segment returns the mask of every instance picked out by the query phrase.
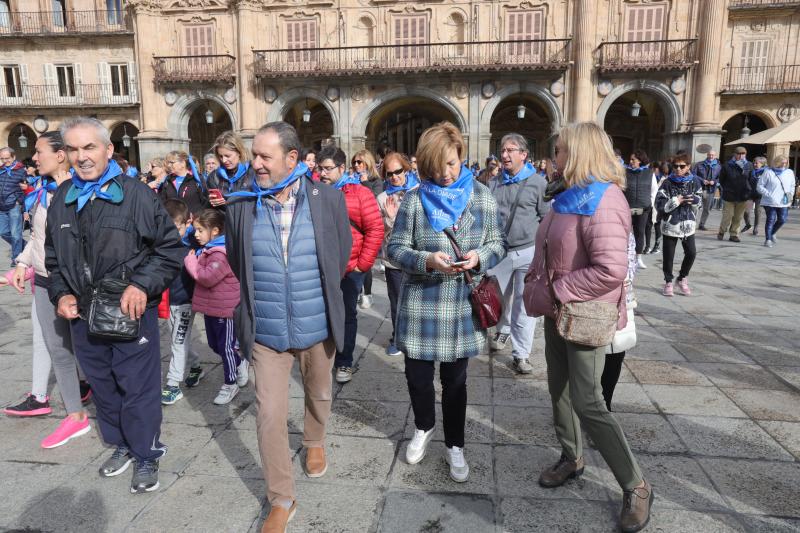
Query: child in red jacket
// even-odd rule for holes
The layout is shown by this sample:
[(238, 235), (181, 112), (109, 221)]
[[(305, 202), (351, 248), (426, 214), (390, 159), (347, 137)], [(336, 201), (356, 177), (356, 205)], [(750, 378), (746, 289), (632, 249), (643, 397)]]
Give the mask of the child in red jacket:
[(204, 314), (208, 345), (222, 358), (224, 370), (224, 383), (214, 402), (217, 406), (229, 403), (248, 382), (248, 361), (240, 357), (235, 335), (232, 316), (234, 308), (239, 304), (240, 294), (240, 286), (228, 263), (225, 246), (224, 223), (224, 214), (214, 209), (205, 209), (193, 221), (195, 239), (203, 247), (190, 254), (185, 258), (186, 271), (196, 280), (192, 301), (192, 310)]

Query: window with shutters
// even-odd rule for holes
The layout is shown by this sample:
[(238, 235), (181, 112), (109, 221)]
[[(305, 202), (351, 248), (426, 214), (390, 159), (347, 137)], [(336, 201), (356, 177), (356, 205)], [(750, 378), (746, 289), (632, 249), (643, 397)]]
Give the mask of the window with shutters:
[(739, 64), (741, 75), (741, 81), (746, 88), (757, 88), (763, 86), (767, 76), (770, 46), (770, 40), (758, 39), (760, 40), (750, 40), (742, 42), (741, 47), (741, 52), (739, 58)]
[(506, 40), (519, 42), (510, 43), (507, 47), (507, 55), (510, 61), (535, 62), (543, 52), (543, 44), (537, 41), (544, 39), (544, 10), (511, 10), (507, 12), (506, 21)]
[(65, 0), (51, 0), (52, 19), (53, 25), (57, 28), (64, 28), (66, 19), (66, 9)]
[(9, 0), (0, 0), (0, 30), (10, 28), (10, 7)]
[(73, 65), (55, 65), (58, 88), (58, 93), (60, 97), (75, 97), (76, 93), (75, 88), (75, 77)]
[(213, 59), (209, 57), (197, 57), (213, 55), (215, 50), (214, 41), (214, 30), (213, 25), (209, 24), (203, 25), (192, 25), (184, 27), (184, 55), (192, 57), (185, 60), (186, 66), (190, 69), (209, 69), (213, 64)]
[(107, 20), (109, 25), (120, 25), (123, 23), (123, 19), (122, 0), (106, 0)]
[(20, 98), (22, 95), (22, 85), (20, 73), (20, 67), (17, 65), (4, 65), (2, 68), (3, 82), (1, 98)]
[(653, 5), (628, 6), (626, 10), (625, 39), (629, 44), (625, 45), (624, 52), (626, 60), (634, 60), (638, 63), (656, 65), (660, 64), (667, 51), (665, 42), (663, 42), (666, 22), (666, 4), (655, 4)]
[(313, 66), (316, 62), (317, 58), (318, 38), (318, 32), (317, 21), (314, 19), (305, 19), (303, 20), (294, 20), (286, 22), (286, 30), (287, 48), (295, 51), (289, 53), (289, 63), (300, 63), (305, 68)]
[(403, 15), (394, 17), (394, 44), (399, 46), (394, 47), (395, 53), (395, 59), (403, 60), (403, 63), (419, 64), (425, 58), (428, 48), (424, 46), (412, 46), (415, 45), (423, 45), (428, 43), (428, 21), (426, 15)]
[(109, 64), (111, 93), (114, 96), (129, 96), (131, 92), (128, 71), (128, 63), (123, 64)]

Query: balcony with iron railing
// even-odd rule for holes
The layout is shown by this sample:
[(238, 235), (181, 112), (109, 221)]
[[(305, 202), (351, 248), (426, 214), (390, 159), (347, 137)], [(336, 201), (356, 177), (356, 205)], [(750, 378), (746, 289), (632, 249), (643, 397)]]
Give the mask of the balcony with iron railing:
[(16, 37), (84, 34), (132, 34), (132, 28), (125, 12), (105, 10), (95, 10), (93, 11), (53, 11), (31, 12), (0, 12), (0, 37)]
[(686, 70), (697, 62), (697, 52), (696, 39), (679, 39), (673, 40), (614, 41), (601, 43), (598, 49), (598, 70), (605, 72), (675, 71)]
[(134, 87), (120, 84), (76, 84), (72, 85), (58, 84), (40, 85), (18, 84), (16, 85), (0, 85), (0, 108), (43, 108), (66, 107), (70, 108), (83, 107), (101, 107), (130, 106), (138, 104), (138, 98)]
[(800, 65), (773, 65), (771, 66), (729, 67), (723, 69), (721, 93), (726, 94), (751, 94), (800, 92)]
[(566, 70), (570, 62), (570, 38), (542, 40), (490, 41), (470, 42), (412, 44), (377, 46), (367, 46), (265, 50), (254, 50), (254, 72), (257, 77), (299, 77), (366, 76), (440, 72), (481, 72)]
[(729, 9), (734, 11), (739, 10), (757, 10), (781, 8), (793, 8), (800, 7), (800, 0), (730, 0)]
[(177, 84), (203, 82), (208, 83), (218, 83), (234, 85), (236, 77), (236, 57), (227, 54), (219, 55), (171, 56), (154, 57), (152, 63), (155, 73), (155, 82), (161, 84)]

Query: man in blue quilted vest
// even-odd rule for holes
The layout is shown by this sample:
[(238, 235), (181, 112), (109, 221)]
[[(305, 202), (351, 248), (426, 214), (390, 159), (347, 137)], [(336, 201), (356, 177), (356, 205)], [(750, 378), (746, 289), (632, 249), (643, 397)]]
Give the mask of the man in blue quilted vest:
[(343, 349), (345, 314), (340, 282), (344, 277), (352, 246), (352, 240), (344, 196), (336, 189), (313, 181), (308, 175), (306, 164), (299, 161), (300, 143), (296, 130), (286, 122), (273, 122), (262, 127), (253, 139), (252, 164), (255, 173), (252, 184), (229, 196), (226, 213), (226, 244), (228, 260), (241, 285), (241, 301), (233, 315), (242, 354), (250, 355), (255, 374), (258, 440), (271, 510), (261, 531), (284, 532), (297, 507), (287, 428), (289, 384), (292, 366), (298, 361), (305, 392), (305, 411), (303, 445), (306, 449), (305, 474), (312, 479), (323, 476), (327, 469), (324, 447), (326, 425), (331, 409), (334, 353)]

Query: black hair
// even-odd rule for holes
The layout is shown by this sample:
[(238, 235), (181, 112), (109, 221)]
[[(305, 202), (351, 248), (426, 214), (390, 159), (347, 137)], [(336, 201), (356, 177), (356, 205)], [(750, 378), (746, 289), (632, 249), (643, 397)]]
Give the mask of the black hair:
[(225, 230), (225, 215), (221, 210), (213, 209), (205, 209), (198, 215), (194, 219), (196, 225), (200, 225), (208, 229), (218, 228), (220, 234), (224, 234)]
[(317, 152), (312, 148), (304, 148), (300, 153), (300, 161), (304, 161), (309, 154), (313, 154), (317, 157)]
[(317, 155), (317, 163), (320, 164), (323, 160), (331, 159), (337, 167), (339, 166), (346, 165), (347, 161), (346, 153), (337, 146), (332, 144), (329, 144), (322, 149)]
[(53, 152), (61, 151), (65, 151), (65, 144), (62, 136), (59, 131), (49, 131), (42, 134), (38, 137), (47, 141)]
[(640, 161), (641, 166), (649, 165), (650, 161), (648, 156), (644, 150), (640, 149), (633, 150), (632, 156), (636, 159)]

